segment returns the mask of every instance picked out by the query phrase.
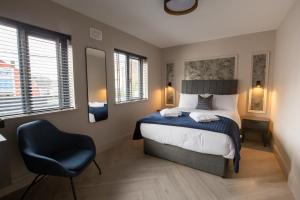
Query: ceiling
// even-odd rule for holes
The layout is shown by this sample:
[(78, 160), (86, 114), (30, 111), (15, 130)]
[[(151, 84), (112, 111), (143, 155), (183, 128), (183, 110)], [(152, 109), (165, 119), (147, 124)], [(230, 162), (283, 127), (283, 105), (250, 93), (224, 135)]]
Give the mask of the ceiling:
[(166, 14), (163, 9), (163, 0), (52, 0), (57, 3), (91, 17), (97, 20), (121, 30), (161, 48), (191, 43), (240, 35), (277, 29), (289, 10), (296, 0), (199, 0), (199, 6), (196, 11), (184, 16), (174, 16)]

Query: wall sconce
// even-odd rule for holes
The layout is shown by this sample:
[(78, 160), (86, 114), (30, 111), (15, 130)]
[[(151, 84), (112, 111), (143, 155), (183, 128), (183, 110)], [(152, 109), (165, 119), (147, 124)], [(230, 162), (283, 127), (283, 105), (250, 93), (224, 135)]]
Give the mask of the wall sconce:
[(256, 88), (262, 88), (261, 81), (256, 81)]
[(171, 107), (175, 106), (175, 90), (172, 85), (172, 82), (168, 82), (165, 92), (165, 103), (167, 107)]

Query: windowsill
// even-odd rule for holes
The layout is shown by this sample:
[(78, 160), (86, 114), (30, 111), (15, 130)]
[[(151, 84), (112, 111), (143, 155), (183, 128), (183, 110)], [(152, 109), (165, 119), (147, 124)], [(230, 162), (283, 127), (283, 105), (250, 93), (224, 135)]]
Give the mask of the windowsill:
[(78, 107), (74, 107), (76, 108), (71, 108), (60, 110), (55, 110), (43, 111), (35, 113), (27, 114), (23, 114), (15, 115), (0, 117), (1, 120), (13, 119), (20, 118), (35, 116), (48, 114), (52, 114), (56, 113), (65, 112), (78, 110)]
[(115, 105), (119, 105), (128, 104), (134, 103), (141, 102), (149, 101), (149, 99), (143, 99), (139, 100), (135, 100), (124, 102), (116, 103), (115, 101)]

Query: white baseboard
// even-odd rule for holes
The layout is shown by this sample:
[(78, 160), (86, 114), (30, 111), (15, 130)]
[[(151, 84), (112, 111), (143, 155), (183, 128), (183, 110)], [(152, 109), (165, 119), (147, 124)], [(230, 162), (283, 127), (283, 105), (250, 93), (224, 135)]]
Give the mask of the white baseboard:
[(284, 176), (285, 174), (286, 179), (288, 179), (288, 173), (289, 175), (290, 166), (286, 163), (288, 163), (284, 157), (282, 152), (280, 148), (277, 146), (279, 145), (273, 144), (273, 151), (276, 158), (278, 162), (281, 169), (282, 169)]
[(288, 155), (286, 155), (284, 150), (280, 148), (278, 144), (274, 143), (273, 146), (274, 154), (287, 180), (289, 187), (291, 190), (295, 198), (296, 199), (300, 199), (300, 192), (299, 187), (300, 189), (300, 183), (299, 178), (300, 180), (300, 174), (296, 168), (296, 166), (291, 166), (292, 164)]
[[(15, 178), (10, 185), (4, 188), (0, 189), (0, 198), (1, 198), (24, 187), (25, 187), (30, 184), (33, 179), (35, 175), (29, 172), (28, 173), (21, 177)], [(109, 141), (103, 145), (102, 143), (101, 147), (97, 145), (97, 154), (107, 150), (120, 143), (126, 139), (127, 139), (131, 136), (128, 134), (124, 135), (122, 135), (122, 136), (113, 140)]]

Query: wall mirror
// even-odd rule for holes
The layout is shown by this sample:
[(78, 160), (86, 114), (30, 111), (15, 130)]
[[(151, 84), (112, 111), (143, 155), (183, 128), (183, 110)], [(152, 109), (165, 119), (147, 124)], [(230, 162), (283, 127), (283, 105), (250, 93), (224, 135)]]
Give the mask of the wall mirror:
[(106, 60), (104, 51), (91, 48), (86, 48), (87, 75), (88, 95), (88, 112), (89, 122), (93, 123), (99, 121), (106, 120), (108, 117), (107, 91), (106, 66)]
[(252, 66), (251, 87), (249, 91), (249, 93), (248, 112), (257, 113), (266, 113), (267, 96), (268, 86), (268, 81), (269, 59), (269, 53), (267, 52), (259, 52), (261, 53), (256, 53), (252, 55)]

